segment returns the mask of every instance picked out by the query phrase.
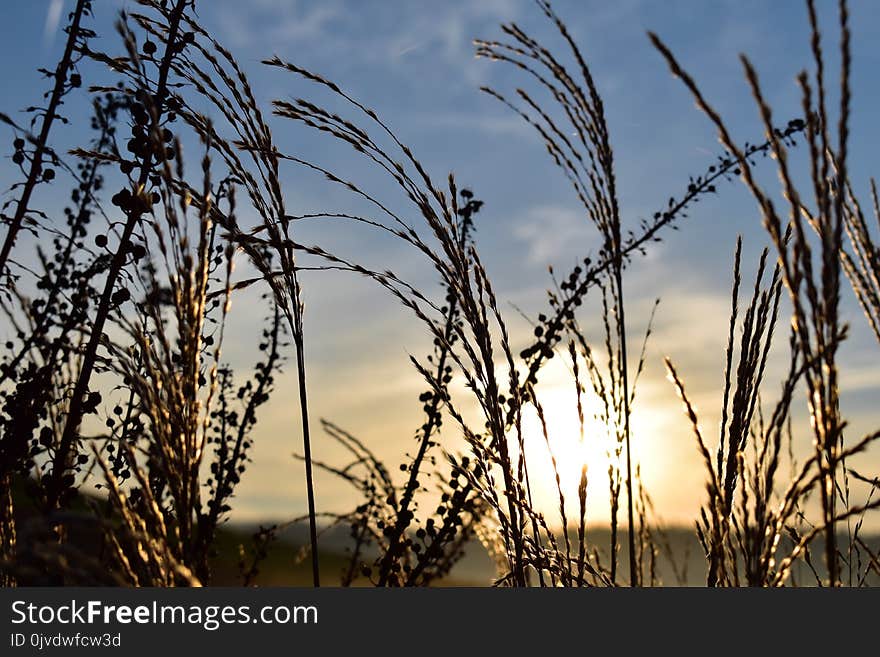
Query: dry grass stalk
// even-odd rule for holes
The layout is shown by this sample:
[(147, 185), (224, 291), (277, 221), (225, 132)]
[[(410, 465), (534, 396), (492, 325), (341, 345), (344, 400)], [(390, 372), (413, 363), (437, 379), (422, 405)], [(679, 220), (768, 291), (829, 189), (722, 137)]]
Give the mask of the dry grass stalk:
[[(33, 221), (32, 210), (29, 206), (32, 194), (39, 183), (51, 181), (54, 177), (54, 170), (43, 165), (58, 163), (58, 158), (49, 146), (49, 136), (55, 120), (59, 118), (59, 109), (65, 95), (82, 84), (80, 75), (74, 72), (80, 51), (85, 45), (85, 39), (92, 33), (82, 26), (83, 18), (91, 14), (91, 0), (78, 0), (69, 15), (69, 23), (66, 27), (67, 38), (62, 56), (53, 72), (47, 74), (54, 79), (53, 89), (48, 96), (48, 103), (44, 109), (39, 110), (40, 130), (37, 135), (29, 138), (32, 148), (25, 158), (25, 139), (16, 139), (16, 153), (12, 159), (18, 166), (24, 167), (24, 159), (29, 159), (26, 180), (22, 183), (13, 216), (2, 218), (8, 227), (6, 235), (0, 248), (0, 279), (5, 280), (12, 275), (7, 270), (8, 261), (19, 233), (25, 224)], [(11, 123), (4, 114), (4, 122)]]
[(169, 111), (168, 100), (168, 77), (172, 60), (186, 44), (179, 32), (182, 16), (188, 0), (178, 0), (167, 15), (167, 32), (163, 41), (164, 52), (156, 64), (157, 76), (154, 89), (141, 64), (134, 37), (123, 22), (119, 24), (129, 54), (124, 63), (90, 52), (96, 59), (116, 62), (120, 72), (132, 81), (138, 91), (135, 95), (145, 117), (144, 126), (137, 149), (135, 163), (127, 172), (132, 175), (132, 189), (125, 188), (115, 197), (118, 205), (125, 215), (124, 226), (117, 249), (112, 258), (92, 324), (91, 332), (83, 352), (80, 370), (73, 390), (63, 433), (58, 446), (58, 466), (53, 470), (48, 489), (47, 507), (52, 509), (57, 506), (65, 488), (64, 481), (68, 456), (77, 440), (91, 378), (103, 338), (105, 325), (112, 308), (119, 303), (117, 285), (120, 274), (128, 258), (133, 235), (153, 203), (152, 194), (146, 190), (157, 163), (167, 158), (164, 118)]
[[(827, 105), (824, 60), (814, 3), (808, 0), (807, 5), (812, 32), (811, 39), (817, 100), (807, 72), (799, 75), (809, 148), (813, 209), (808, 213), (804, 211), (807, 201), (794, 182), (788, 164), (788, 149), (773, 127), (771, 108), (767, 105), (754, 67), (745, 55), (741, 57), (747, 81), (754, 97), (776, 161), (782, 188), (789, 206), (788, 219), (783, 221), (769, 193), (756, 181), (750, 161), (735, 144), (723, 120), (703, 96), (694, 80), (684, 71), (671, 52), (656, 35), (650, 34), (651, 40), (665, 58), (675, 76), (680, 78), (693, 95), (698, 106), (710, 119), (717, 129), (721, 143), (740, 165), (743, 181), (758, 203), (764, 223), (776, 250), (783, 279), (793, 307), (792, 323), (804, 366), (804, 375), (816, 446), (815, 464), (819, 472), (817, 485), (821, 498), (826, 567), (830, 584), (838, 585), (840, 577), (836, 530), (836, 522), (850, 513), (838, 514), (837, 478), (842, 457), (844, 420), (840, 417), (837, 350), (846, 333), (839, 311), (842, 249), (846, 223), (845, 198), (833, 190), (844, 190), (846, 185), (850, 103), (850, 45), (849, 16), (846, 2), (840, 1), (839, 14), (841, 37), (840, 104), (837, 128), (837, 145), (832, 144), (829, 111)], [(810, 243), (809, 226), (815, 230), (818, 244)]]

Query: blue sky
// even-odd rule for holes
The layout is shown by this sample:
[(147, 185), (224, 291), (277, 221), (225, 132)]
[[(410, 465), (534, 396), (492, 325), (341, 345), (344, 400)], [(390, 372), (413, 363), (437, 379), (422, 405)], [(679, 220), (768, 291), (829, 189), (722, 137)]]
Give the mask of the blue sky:
[[(315, 87), (258, 63), (274, 54), (328, 77), (379, 113), (440, 181), (449, 170), (487, 204), (478, 219), (477, 243), (502, 300), (534, 316), (543, 310), (548, 264), (564, 271), (598, 246), (566, 182), (527, 125), (477, 89), (486, 84), (508, 92), (526, 81), (508, 66), (473, 58), (472, 38), (501, 38), (499, 23), (513, 21), (561, 53), (563, 44), (538, 9), (528, 0), (430, 1), (278, 0), (210, 0), (198, 5), (205, 27), (236, 54), (261, 101), (298, 96), (332, 102)], [(665, 40), (730, 124), (738, 141), (761, 139), (760, 123), (743, 78), (737, 54), (744, 51), (753, 59), (781, 124), (801, 111), (795, 76), (810, 61), (806, 11), (801, 1), (715, 0), (623, 0), (619, 2), (559, 1), (554, 3), (587, 57), (605, 103), (615, 154), (624, 220), (632, 227), (686, 189), (688, 176), (702, 173), (720, 151), (713, 132), (644, 34), (650, 28)], [(735, 183), (720, 185), (718, 197), (697, 204), (678, 232), (671, 232), (628, 272), (630, 334), (639, 341), (653, 298), (662, 297), (642, 389), (643, 471), (659, 509), (669, 519), (685, 522), (692, 518), (702, 494), (703, 475), (692, 439), (662, 369), (662, 356), (671, 355), (694, 390), (708, 427), (716, 422), (735, 235), (746, 237), (746, 272), (751, 272), (766, 241), (753, 200)], [(345, 275), (321, 274), (306, 277), (308, 355), (314, 416), (329, 417), (366, 439), (393, 464), (406, 450), (419, 419), (416, 397), (422, 385), (407, 363), (407, 353), (423, 354), (429, 347), (416, 321), (371, 284)], [(236, 506), (240, 518), (295, 515), (304, 507), (300, 473), (290, 454), (298, 446), (297, 418), (292, 415), (293, 377), (285, 376), (261, 423), (252, 471), (241, 487)], [(0, 66), (5, 92), (0, 110), (11, 114), (37, 101), (47, 86), (34, 69), (54, 64), (63, 45), (63, 35), (52, 25), (52, 1), (7, 3)], [(868, 1), (852, 2), (853, 96), (851, 167), (855, 189), (866, 192), (880, 133), (874, 130), (880, 6)], [(400, 245), (360, 231), (304, 225), (300, 237), (373, 265), (394, 262), (394, 270), (421, 286), (436, 285), (432, 271)], [(843, 354), (845, 401), (855, 428), (868, 429), (867, 408), (876, 395), (877, 351), (848, 292), (846, 306), (854, 334)], [(272, 126), (280, 148), (354, 177), (370, 175), (352, 153), (278, 119)], [(282, 178), (291, 212), (357, 208), (356, 202), (303, 170), (288, 169)], [(226, 355), (236, 365), (251, 362), (255, 295), (243, 294), (235, 303)], [(133, 3), (97, 0), (95, 27), (106, 49), (117, 50), (112, 23), (119, 8), (137, 9)], [(349, 500), (340, 485), (322, 478), (318, 485), (319, 504), (342, 509)], [(828, 52), (837, 49), (835, 3), (819, 2)], [(84, 136), (75, 122), (56, 131), (57, 144), (77, 145)], [(516, 343), (529, 337), (525, 326), (506, 304)], [(318, 442), (317, 455), (326, 461), (340, 456), (330, 445)], [(72, 99), (67, 110), (72, 119), (82, 115), (84, 99)], [(84, 65), (85, 81), (107, 80), (106, 74)], [(0, 183), (8, 187), (11, 167), (1, 168)], [(772, 184), (772, 162), (761, 167)], [(64, 199), (46, 196), (48, 208)]]

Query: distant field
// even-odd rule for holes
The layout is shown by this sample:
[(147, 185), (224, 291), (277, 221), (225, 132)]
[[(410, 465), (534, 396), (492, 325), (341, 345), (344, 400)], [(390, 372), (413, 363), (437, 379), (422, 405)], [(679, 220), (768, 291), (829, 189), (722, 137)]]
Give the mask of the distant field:
[[(290, 528), (272, 544), (255, 580), (255, 585), (272, 586), (309, 586), (311, 582), (310, 562), (301, 552), (308, 548), (308, 533), (306, 527)], [(669, 553), (665, 550), (657, 556), (656, 567), (657, 583), (669, 586), (706, 586), (706, 560), (694, 531), (686, 528), (667, 529)], [(216, 574), (214, 585), (238, 585), (240, 581), (237, 564), (239, 545), (250, 546), (254, 527), (230, 524), (225, 526), (218, 535), (218, 552), (213, 562)], [(464, 557), (453, 569), (448, 577), (434, 585), (438, 586), (490, 587), (496, 575), (494, 565), (483, 547), (477, 542), (471, 542)], [(349, 564), (346, 549), (349, 543), (347, 532), (337, 530), (321, 535), (321, 580), (328, 586), (338, 585), (340, 574)], [(610, 532), (607, 528), (591, 527), (588, 536), (591, 543), (606, 551), (610, 541)], [(792, 585), (816, 586), (816, 580), (806, 565), (798, 565), (793, 576)], [(880, 548), (880, 534), (862, 537), (875, 552)], [(871, 571), (865, 582), (872, 586), (880, 585), (880, 577)], [(820, 575), (825, 575), (820, 558), (813, 558)], [(354, 585), (365, 586), (369, 583), (361, 577)], [(676, 556), (674, 566), (669, 557), (670, 553)], [(625, 546), (621, 557), (626, 559)], [(862, 570), (866, 570), (868, 564), (862, 564)], [(626, 546), (626, 534), (622, 543)]]

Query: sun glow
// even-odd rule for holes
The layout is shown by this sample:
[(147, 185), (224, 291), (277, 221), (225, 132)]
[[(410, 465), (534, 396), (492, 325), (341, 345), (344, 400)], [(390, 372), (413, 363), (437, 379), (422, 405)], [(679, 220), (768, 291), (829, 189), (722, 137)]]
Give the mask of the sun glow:
[[(544, 514), (550, 524), (562, 526), (560, 510), (560, 489), (565, 502), (566, 519), (570, 523), (579, 519), (579, 488), (583, 469), (586, 465), (587, 489), (587, 522), (607, 522), (609, 498), (609, 468), (621, 462), (624, 453), (617, 441), (617, 431), (601, 419), (602, 404), (594, 394), (588, 393), (582, 395), (583, 427), (578, 417), (577, 398), (573, 384), (567, 385), (543, 386), (537, 397), (543, 411), (543, 422), (537, 409), (533, 406), (524, 409), (521, 426), (521, 435), (534, 506)], [(520, 438), (514, 429), (507, 437), (515, 464), (520, 454)]]

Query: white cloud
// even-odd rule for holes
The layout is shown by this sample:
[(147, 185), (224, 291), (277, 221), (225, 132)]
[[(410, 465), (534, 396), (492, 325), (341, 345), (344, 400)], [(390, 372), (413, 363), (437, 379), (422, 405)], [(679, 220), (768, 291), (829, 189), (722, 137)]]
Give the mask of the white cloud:
[(416, 116), (417, 123), (426, 127), (451, 127), (461, 130), (475, 131), (487, 135), (516, 138), (522, 140), (534, 138), (534, 132), (520, 117), (507, 113), (499, 115), (485, 115), (474, 112), (445, 112), (441, 113), (427, 113)]
[(327, 2), (320, 4), (304, 3), (287, 0), (259, 0), (246, 6), (236, 3), (223, 6), (218, 13), (221, 26), (232, 45), (240, 47), (261, 46), (270, 49), (280, 44), (325, 42), (333, 36), (332, 23), (344, 17), (343, 8), (337, 3)]
[(51, 0), (47, 11), (44, 29), (44, 43), (47, 44), (51, 42), (58, 28), (63, 8), (63, 0)]
[(527, 243), (527, 261), (533, 265), (545, 265), (558, 261), (562, 258), (583, 255), (596, 241), (593, 231), (584, 213), (568, 207), (555, 205), (542, 205), (529, 208), (521, 220), (514, 222), (513, 233), (517, 240)]
[[(514, 0), (490, 0), (477, 3), (452, 3), (438, 7), (418, 4), (363, 3), (328, 0), (321, 2), (307, 2), (292, 0), (259, 0), (248, 4), (226, 2), (217, 12), (225, 40), (238, 47), (258, 47), (262, 50), (297, 49), (304, 45), (319, 44), (320, 50), (309, 55), (333, 58), (336, 63), (347, 57), (354, 62), (368, 61), (393, 66), (410, 57), (429, 56), (448, 62), (461, 63), (473, 57), (471, 41), (485, 25), (512, 20), (519, 4)], [(470, 81), (483, 75), (479, 67), (462, 67), (462, 74)]]

